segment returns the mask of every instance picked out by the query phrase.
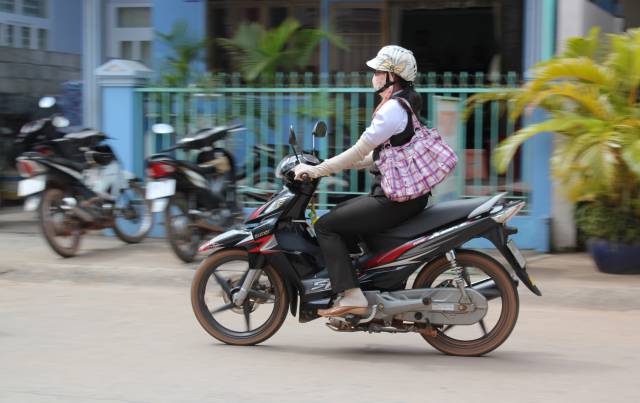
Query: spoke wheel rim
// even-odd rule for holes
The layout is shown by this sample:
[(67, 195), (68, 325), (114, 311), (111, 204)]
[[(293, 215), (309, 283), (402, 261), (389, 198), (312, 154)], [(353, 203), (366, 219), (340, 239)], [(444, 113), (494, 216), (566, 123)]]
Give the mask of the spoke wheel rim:
[[(151, 229), (152, 223), (152, 216), (149, 204), (145, 199), (141, 192), (134, 189), (125, 189), (116, 202), (116, 213), (115, 220), (119, 228), (125, 228), (132, 224), (138, 228), (129, 236), (137, 237), (147, 233)], [(120, 222), (127, 223), (123, 225), (119, 225)], [(133, 215), (129, 219), (127, 215)]]
[(45, 229), (52, 241), (56, 243), (60, 248), (69, 250), (74, 249), (77, 242), (77, 238), (81, 235), (79, 226), (62, 208), (64, 195), (61, 193), (47, 200), (47, 205), (43, 206), (45, 214), (43, 218)]
[[(237, 260), (232, 262), (242, 264), (245, 272), (229, 276), (224, 275), (224, 264), (212, 272), (203, 290), (202, 301), (204, 307), (209, 314), (209, 320), (213, 321), (221, 330), (235, 337), (250, 337), (259, 332), (270, 323), (276, 313), (276, 295), (273, 283), (269, 276), (268, 272), (262, 271), (240, 307), (233, 303), (233, 296), (239, 292), (248, 267), (248, 261)], [(255, 320), (256, 313), (264, 306), (268, 306), (268, 312), (261, 312), (262, 319)], [(264, 296), (272, 297), (270, 301), (264, 301)], [(222, 314), (226, 314), (227, 318), (221, 318)], [(216, 294), (217, 298), (210, 298)], [(230, 327), (231, 322), (235, 328)]]
[[(179, 198), (167, 206), (169, 212), (167, 217), (168, 219), (167, 225), (171, 227), (172, 233), (174, 234), (173, 239), (177, 247), (185, 253), (196, 253), (202, 237), (198, 229), (192, 226), (188, 213), (187, 201), (183, 198)], [(184, 221), (178, 227), (178, 220)]]
[[(456, 327), (450, 328), (445, 332), (445, 326), (437, 328), (437, 333), (435, 337), (423, 335), (424, 339), (435, 348), (447, 354), (462, 356), (479, 356), (489, 353), (506, 341), (514, 328), (517, 321), (519, 309), (519, 300), (517, 290), (510, 275), (504, 269), (501, 264), (488, 256), (478, 252), (462, 250), (458, 252), (457, 260), (461, 267), (476, 267), (484, 272), (484, 276), (493, 278), (502, 297), (490, 301), (488, 311), (484, 318), (485, 322), (492, 309), (491, 303), (501, 299), (500, 305), (502, 309), (495, 325), (489, 330), (486, 335), (482, 335), (481, 325), (477, 323), (469, 326), (482, 336), (464, 340), (450, 336), (451, 332), (455, 331)], [(436, 279), (443, 273), (450, 269), (450, 265), (444, 257), (431, 263), (419, 274), (414, 283), (413, 288), (425, 288), (432, 284), (448, 284)], [(472, 275), (471, 282), (476, 282)], [(467, 326), (457, 326), (463, 328)]]

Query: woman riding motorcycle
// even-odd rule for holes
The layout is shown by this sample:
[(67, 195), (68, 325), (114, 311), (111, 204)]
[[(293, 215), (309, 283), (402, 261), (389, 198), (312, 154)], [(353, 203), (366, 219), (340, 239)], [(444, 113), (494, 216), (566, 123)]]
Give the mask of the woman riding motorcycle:
[(399, 46), (390, 45), (382, 48), (374, 59), (365, 63), (375, 71), (372, 80), (372, 85), (382, 100), (374, 112), (371, 124), (352, 147), (338, 155), (315, 166), (300, 164), (295, 169), (295, 179), (302, 179), (304, 175), (314, 178), (331, 175), (350, 168), (362, 169), (368, 167), (374, 176), (370, 193), (340, 204), (319, 219), (314, 226), (318, 241), (324, 256), (333, 289), (341, 295), (331, 308), (317, 311), (321, 316), (334, 317), (349, 314), (363, 315), (367, 313), (367, 300), (359, 286), (344, 237), (360, 234), (380, 232), (398, 225), (423, 210), (428, 202), (429, 194), (404, 202), (396, 202), (387, 198), (381, 186), (381, 174), (374, 163), (386, 141), (394, 148), (408, 143), (414, 135), (411, 113), (406, 104), (395, 98), (402, 98), (408, 102), (415, 114), (419, 114), (422, 104), (420, 95), (414, 90), (413, 81), (417, 74), (417, 64), (412, 52)]

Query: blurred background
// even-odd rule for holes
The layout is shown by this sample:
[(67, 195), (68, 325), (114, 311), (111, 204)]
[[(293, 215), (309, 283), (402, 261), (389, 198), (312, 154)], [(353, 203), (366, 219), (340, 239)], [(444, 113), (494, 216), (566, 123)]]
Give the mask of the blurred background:
[[(486, 195), (507, 191), (510, 198), (528, 200), (528, 210), (514, 221), (528, 235), (518, 240), (522, 247), (542, 251), (572, 249), (580, 244), (570, 203), (553, 190), (549, 165), (554, 140), (543, 136), (524, 144), (505, 173), (496, 172), (490, 156), (497, 144), (523, 125), (523, 121), (509, 122), (495, 102), (478, 106), (468, 121), (462, 118), (466, 100), (472, 95), (515, 88), (527, 80), (530, 67), (553, 56), (568, 37), (586, 35), (593, 26), (601, 27), (601, 33), (619, 33), (640, 24), (640, 2), (628, 0), (372, 0), (292, 0), (285, 3), (268, 0), (0, 0), (0, 190), (5, 204), (14, 200), (18, 177), (13, 168), (11, 145), (20, 126), (37, 115), (37, 99), (44, 95), (55, 95), (62, 112), (73, 124), (99, 128), (115, 138), (113, 145), (127, 167), (142, 176), (144, 158), (200, 128), (238, 122), (247, 127), (247, 132), (227, 140), (225, 146), (233, 151), (244, 187), (271, 188), (279, 185), (272, 168), (287, 151), (285, 143), (289, 125), (294, 125), (305, 148), (310, 149), (310, 128), (318, 118), (329, 122), (330, 136), (319, 145), (322, 158), (341, 152), (356, 140), (366, 125), (376, 102), (370, 87), (370, 75), (364, 62), (374, 56), (382, 45), (393, 43), (414, 50), (420, 74), (416, 84), (424, 100), (423, 121), (438, 128), (457, 149), (462, 162), (455, 178), (442, 188), (440, 199)], [(344, 172), (336, 183), (323, 185), (319, 207), (328, 208), (341, 196), (364, 192), (370, 179), (364, 173)], [(161, 122), (173, 124), (177, 133), (157, 135), (149, 132), (152, 124)]]

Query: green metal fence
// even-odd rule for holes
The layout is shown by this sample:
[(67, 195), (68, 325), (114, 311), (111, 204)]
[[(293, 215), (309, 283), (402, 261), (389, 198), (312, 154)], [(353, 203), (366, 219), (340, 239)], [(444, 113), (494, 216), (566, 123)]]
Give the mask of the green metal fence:
[[(258, 88), (242, 85), (239, 75), (214, 75), (212, 88), (141, 88), (136, 91), (143, 112), (141, 116), (145, 139), (145, 158), (173, 144), (182, 137), (201, 128), (240, 122), (247, 130), (226, 140), (224, 146), (232, 150), (239, 160), (237, 164), (244, 188), (263, 188), (267, 186), (278, 186), (278, 180), (273, 175), (274, 166), (288, 151), (286, 145), (290, 125), (295, 128), (299, 142), (306, 151), (311, 149), (311, 129), (316, 120), (325, 120), (329, 126), (329, 136), (317, 142), (321, 158), (329, 157), (343, 151), (356, 141), (369, 122), (375, 105), (375, 97), (370, 86), (370, 74), (356, 73), (321, 76), (310, 74), (280, 73)], [(455, 115), (455, 134), (460, 161), (455, 185), (456, 197), (487, 195), (506, 190), (511, 198), (528, 199), (528, 186), (523, 179), (527, 177), (517, 157), (506, 175), (498, 175), (490, 161), (490, 153), (502, 138), (514, 131), (514, 124), (508, 121), (507, 114), (497, 102), (478, 105), (468, 121), (460, 120), (468, 97), (477, 93), (502, 91), (517, 86), (519, 78), (513, 72), (490, 82), (483, 73), (437, 74), (421, 74), (416, 81), (416, 90), (423, 95), (423, 109), (421, 116), (425, 123), (438, 126), (438, 100), (453, 102)], [(367, 173), (350, 170), (321, 185), (319, 203), (321, 208), (329, 206), (342, 195), (367, 192), (371, 178)], [(174, 124), (176, 135), (157, 135), (150, 132), (151, 125), (159, 122)]]

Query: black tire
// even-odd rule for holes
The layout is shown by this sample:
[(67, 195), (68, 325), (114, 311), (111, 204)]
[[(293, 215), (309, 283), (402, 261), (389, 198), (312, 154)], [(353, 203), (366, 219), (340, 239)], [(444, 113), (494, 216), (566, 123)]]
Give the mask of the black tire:
[[(242, 346), (253, 345), (263, 342), (275, 334), (282, 325), (287, 315), (289, 300), (284, 281), (278, 272), (270, 266), (266, 266), (262, 272), (267, 276), (273, 292), (274, 299), (273, 303), (274, 307), (272, 312), (264, 324), (251, 331), (249, 328), (247, 332), (237, 332), (226, 328), (217, 321), (207, 305), (205, 299), (206, 288), (210, 278), (221, 265), (233, 261), (239, 261), (248, 262), (248, 255), (246, 251), (237, 249), (229, 249), (216, 252), (204, 261), (197, 270), (192, 283), (191, 292), (191, 301), (193, 310), (200, 325), (212, 336), (223, 343)], [(249, 297), (244, 304), (250, 303)]]
[[(501, 295), (501, 310), (496, 325), (482, 337), (471, 340), (460, 340), (445, 335), (446, 329), (439, 328), (435, 337), (423, 335), (424, 339), (436, 349), (448, 355), (463, 356), (481, 356), (494, 350), (507, 340), (516, 324), (519, 311), (519, 296), (515, 285), (510, 275), (502, 265), (491, 257), (481, 253), (473, 251), (460, 250), (455, 253), (458, 265), (464, 268), (471, 267), (479, 269), (494, 280)], [(413, 288), (428, 288), (433, 286), (433, 282), (450, 268), (450, 263), (446, 258), (442, 257), (430, 263), (420, 271), (414, 282)]]
[[(188, 207), (182, 202), (186, 202), (186, 196), (179, 193), (170, 198), (164, 212), (164, 217), (166, 236), (169, 243), (172, 249), (179, 259), (186, 263), (190, 263), (194, 262), (198, 253), (198, 249), (203, 236), (200, 229), (196, 228), (191, 221), (188, 214)], [(182, 229), (188, 233), (190, 240), (185, 243), (185, 234), (177, 231), (173, 224), (172, 207), (179, 209), (187, 222), (188, 229)]]
[(115, 217), (113, 229), (117, 237), (125, 243), (132, 244), (140, 243), (147, 235), (153, 226), (153, 220), (151, 210), (151, 202), (145, 199), (144, 191), (140, 185), (134, 182), (131, 185), (130, 189), (144, 205), (144, 210), (141, 218), (143, 221), (140, 229), (137, 233), (132, 235), (128, 234), (122, 229), (119, 227), (117, 218)]
[[(58, 217), (53, 217), (51, 211), (61, 204), (65, 194), (61, 189), (53, 188), (49, 188), (43, 193), (38, 211), (39, 211), (39, 220), (42, 232), (46, 241), (57, 254), (65, 258), (73, 257), (77, 252), (80, 243), (82, 231), (78, 222), (68, 220), (63, 212), (56, 212), (57, 216), (63, 218), (62, 224), (57, 224), (53, 221)], [(56, 238), (59, 236), (64, 236), (70, 239), (69, 245), (64, 245)], [(64, 235), (59, 233), (64, 231)]]

